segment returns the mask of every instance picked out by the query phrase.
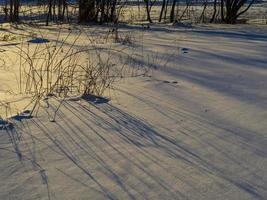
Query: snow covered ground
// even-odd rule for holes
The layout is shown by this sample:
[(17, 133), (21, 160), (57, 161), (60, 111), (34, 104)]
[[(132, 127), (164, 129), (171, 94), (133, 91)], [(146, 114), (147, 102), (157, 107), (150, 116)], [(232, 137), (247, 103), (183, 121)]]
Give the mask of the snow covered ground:
[[(91, 99), (77, 99), (65, 101), (60, 108), (55, 122), (50, 122), (49, 117), (60, 102), (53, 98), (39, 111), (38, 117), (28, 119), (27, 116), (13, 119), (14, 127), (7, 130), (0, 130), (0, 199), (64, 199), (69, 200), (92, 199), (212, 199), (267, 199), (267, 34), (267, 26), (243, 25), (234, 26), (218, 25), (200, 25), (188, 28), (163, 25), (154, 25), (145, 30), (140, 26), (125, 26), (119, 30), (142, 35), (142, 40), (136, 39), (135, 45), (141, 47), (146, 57), (140, 57), (140, 61), (154, 68), (149, 75), (124, 79), (116, 84), (114, 90), (110, 91), (109, 100), (99, 99), (93, 103)], [(0, 84), (11, 80), (1, 75)], [(0, 43), (0, 49), (11, 48)]]

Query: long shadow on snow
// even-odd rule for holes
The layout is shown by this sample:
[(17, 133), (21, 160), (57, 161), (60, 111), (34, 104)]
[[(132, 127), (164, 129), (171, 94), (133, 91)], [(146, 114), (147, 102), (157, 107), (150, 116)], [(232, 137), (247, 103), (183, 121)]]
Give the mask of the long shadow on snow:
[[(95, 116), (96, 122), (105, 123), (109, 126), (113, 126), (124, 140), (130, 144), (135, 146), (142, 151), (144, 150), (146, 146), (154, 146), (154, 147), (162, 150), (170, 156), (176, 159), (181, 159), (185, 162), (203, 171), (208, 174), (212, 174), (216, 173), (219, 177), (224, 179), (228, 181), (240, 189), (250, 194), (259, 200), (264, 198), (258, 193), (256, 189), (249, 184), (246, 184), (236, 180), (230, 178), (224, 175), (222, 171), (214, 165), (202, 158), (191, 150), (180, 144), (176, 140), (158, 132), (154, 130), (152, 126), (144, 122), (146, 121), (132, 116), (117, 108), (109, 104), (105, 104), (97, 107), (100, 111), (107, 115), (113, 121), (108, 121), (105, 119), (98, 116), (94, 113), (91, 113), (91, 117)], [(83, 106), (86, 111), (91, 112), (87, 107)], [(115, 121), (115, 127), (114, 127), (113, 123)]]
[[(85, 112), (81, 112), (81, 110), (72, 105), (68, 103), (65, 107), (82, 122), (88, 127), (88, 130), (91, 130), (100, 140), (104, 141), (105, 145), (106, 146), (110, 147), (118, 153), (122, 157), (133, 165), (138, 168), (142, 171), (148, 176), (152, 179), (165, 190), (168, 191), (173, 198), (177, 198), (176, 194), (172, 193), (166, 185), (165, 181), (159, 178), (157, 178), (148, 170), (143, 166), (138, 163), (142, 162), (133, 154), (126, 149), (121, 146), (119, 148), (115, 147), (112, 143), (116, 144), (116, 141), (113, 141), (104, 136), (93, 127), (97, 126), (101, 126), (101, 124), (106, 124), (105, 128), (111, 128), (121, 133), (123, 132), (122, 128), (116, 124), (114, 125), (111, 121), (107, 121), (95, 113), (89, 110), (86, 106), (82, 106)], [(111, 170), (108, 163), (103, 160), (102, 158), (97, 155), (97, 152), (90, 150), (90, 152), (86, 152), (92, 157), (101, 165), (113, 180), (118, 185), (127, 193), (130, 199), (135, 199), (135, 197), (128, 191), (124, 185), (123, 181), (115, 172)], [(72, 132), (75, 133), (75, 137), (80, 137), (81, 134), (89, 140), (93, 145), (98, 147), (99, 151), (101, 151), (106, 154), (108, 153), (101, 149), (99, 144), (90, 138), (87, 132), (85, 133), (83, 129), (78, 126), (72, 123), (68, 128), (73, 127)], [(146, 150), (145, 149), (141, 151), (139, 148), (142, 146), (140, 142), (135, 139), (128, 138), (124, 135), (123, 140), (130, 144), (131, 144), (138, 148), (141, 153), (143, 153), (146, 158), (156, 162), (152, 155), (145, 155)], [(131, 154), (131, 156), (135, 161), (131, 160), (123, 153), (121, 148), (123, 148), (123, 151), (127, 151), (127, 154)], [(65, 117), (63, 113), (60, 113), (60, 119), (64, 120)], [(142, 180), (137, 177), (142, 184), (147, 184)], [(133, 189), (135, 189), (134, 186), (129, 186)], [(177, 191), (181, 197), (183, 195)], [(89, 150), (90, 146), (87, 150)]]
[[(132, 148), (134, 148), (140, 153), (153, 162), (157, 163), (160, 167), (164, 167), (156, 161), (159, 159), (154, 155), (147, 151), (146, 147), (153, 147), (164, 153), (165, 155), (181, 161), (201, 171), (211, 178), (214, 175), (224, 179), (235, 186), (251, 195), (257, 199), (264, 199), (254, 186), (248, 183), (235, 180), (229, 177), (215, 165), (211, 163), (188, 147), (184, 145), (175, 139), (165, 134), (158, 131), (143, 119), (140, 119), (110, 104), (106, 104), (96, 105), (91, 103), (85, 105), (78, 102), (67, 102), (63, 104), (65, 109), (68, 109), (71, 114), (77, 118), (87, 127), (86, 131), (73, 121), (71, 124), (67, 117), (63, 112), (59, 112), (58, 121), (55, 126), (62, 136), (55, 137), (53, 134), (54, 131), (49, 129), (38, 119), (33, 120), (35, 124), (52, 142), (60, 151), (62, 155), (68, 159), (86, 175), (98, 185), (102, 194), (108, 199), (117, 199), (114, 193), (104, 186), (97, 178), (93, 176), (90, 170), (90, 162), (86, 159), (76, 154), (72, 153), (74, 149), (80, 149), (81, 153), (85, 153), (103, 168), (103, 173), (108, 176), (128, 195), (129, 199), (135, 199), (135, 196), (126, 188), (131, 187), (134, 191), (135, 185), (128, 185), (124, 181), (98, 153), (90, 145), (96, 146), (97, 150), (108, 155), (108, 152), (102, 149), (89, 132), (93, 133), (94, 137), (96, 136), (105, 143), (105, 146), (109, 146), (114, 150), (124, 159), (144, 172), (148, 176), (154, 180), (158, 185), (170, 194), (173, 199), (187, 196), (176, 187), (175, 193), (168, 188), (168, 183), (159, 176), (149, 171), (138, 158), (133, 154), (131, 159), (123, 152), (128, 149), (122, 145), (113, 145), (115, 141), (110, 141), (108, 135), (104, 134), (94, 127), (100, 127), (107, 132), (111, 129), (115, 131), (116, 135)], [(100, 114), (89, 109), (89, 105), (98, 110)], [(141, 178), (138, 180), (145, 184)], [(61, 125), (62, 121), (65, 126)], [(185, 183), (189, 185), (190, 183)]]
[(260, 41), (267, 41), (267, 36), (263, 34), (255, 34), (252, 30), (250, 31), (242, 32), (238, 30), (237, 31), (225, 30), (190, 30), (190, 32), (196, 33), (209, 36), (221, 37), (225, 38), (229, 38), (234, 39), (232, 38), (245, 40)]

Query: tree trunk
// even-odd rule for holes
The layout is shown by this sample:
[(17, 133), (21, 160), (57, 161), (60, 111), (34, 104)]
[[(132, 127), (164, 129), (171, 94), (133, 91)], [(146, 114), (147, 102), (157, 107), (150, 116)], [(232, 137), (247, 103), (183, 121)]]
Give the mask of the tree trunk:
[(174, 16), (176, 4), (176, 0), (173, 0), (172, 6), (170, 14), (170, 22), (173, 23), (174, 21)]
[(166, 0), (163, 0), (160, 14), (159, 18), (159, 22), (161, 22), (163, 14), (164, 8), (165, 8)]
[[(238, 11), (243, 7), (246, 2), (246, 0), (226, 0), (224, 1), (222, 0), (221, 7), (221, 13), (222, 21), (229, 24), (235, 24), (237, 20), (238, 17), (246, 12), (251, 6), (254, 2), (255, 0), (250, 1), (249, 5), (242, 11)], [(224, 8), (226, 11), (225, 16), (224, 13)], [(224, 4), (225, 2), (225, 6)]]
[(9, 16), (9, 20), (12, 22), (18, 22), (19, 20), (19, 8), (20, 4), (19, 0), (10, 0), (10, 5)]
[(145, 0), (146, 5), (147, 19), (150, 23), (154, 23), (153, 22), (150, 15), (151, 7), (149, 4), (149, 0)]
[(52, 0), (49, 0), (48, 5), (48, 11), (46, 21), (46, 26), (50, 25), (49, 24), (50, 19), (51, 21), (52, 9)]
[(212, 19), (211, 17), (210, 23), (213, 23), (214, 22), (217, 11), (217, 0), (214, 0), (214, 5)]
[(224, 16), (224, 0), (221, 0), (221, 21), (224, 22), (225, 21)]
[(79, 23), (86, 22), (91, 22), (95, 20), (95, 0), (79, 0)]

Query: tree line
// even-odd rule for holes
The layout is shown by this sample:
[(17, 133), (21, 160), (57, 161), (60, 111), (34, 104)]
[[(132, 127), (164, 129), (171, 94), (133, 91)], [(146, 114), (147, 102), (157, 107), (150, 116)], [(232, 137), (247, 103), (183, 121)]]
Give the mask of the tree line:
[[(202, 9), (199, 19), (200, 21), (204, 21), (205, 12), (208, 5), (213, 7), (212, 14), (208, 22), (212, 23), (217, 22), (232, 24), (236, 23), (238, 18), (246, 12), (247, 12), (256, 0), (203, 0), (199, 2), (198, 0), (183, 0), (184, 6), (178, 18), (177, 9), (182, 0), (139, 0), (135, 2), (139, 6), (137, 7), (144, 6), (147, 21), (151, 23), (155, 22), (155, 17), (153, 20), (151, 16), (151, 11), (154, 6), (160, 6), (160, 10), (157, 22), (167, 21), (172, 22), (180, 21), (190, 11), (190, 7), (196, 2), (201, 5)], [(80, 23), (87, 23), (91, 22), (96, 23), (117, 23), (119, 19), (119, 16), (123, 7), (128, 5), (131, 1), (128, 2), (124, 0), (78, 0), (75, 2), (67, 2), (67, 0), (39, 0), (38, 5), (44, 6), (46, 11), (46, 25), (48, 25), (50, 21), (63, 21), (67, 18), (68, 12), (68, 7), (71, 3), (77, 5), (78, 12), (77, 21)], [(21, 0), (6, 0), (3, 9), (6, 21), (15, 22), (20, 22), (20, 8), (22, 3)]]

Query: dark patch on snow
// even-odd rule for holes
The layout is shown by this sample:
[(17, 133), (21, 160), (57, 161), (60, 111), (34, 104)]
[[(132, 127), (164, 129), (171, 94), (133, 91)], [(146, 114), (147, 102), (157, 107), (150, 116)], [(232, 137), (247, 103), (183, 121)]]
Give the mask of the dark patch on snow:
[(42, 183), (47, 185), (48, 183), (48, 178), (46, 174), (46, 171), (43, 169), (39, 171), (42, 181)]
[(2, 130), (13, 129), (14, 127), (12, 123), (6, 120), (0, 119), (0, 130)]
[(189, 49), (187, 48), (183, 48), (180, 50), (184, 53), (188, 53), (189, 51)]
[(32, 118), (31, 113), (31, 111), (30, 110), (27, 110), (23, 111), (23, 112), (12, 117), (11, 118), (11, 119), (19, 121), (22, 121), (24, 119), (28, 119)]
[(41, 38), (35, 38), (30, 40), (27, 42), (32, 43), (36, 43), (37, 44), (42, 43), (46, 43), (51, 42), (47, 39)]
[(83, 95), (82, 98), (83, 99), (87, 101), (91, 102), (95, 104), (99, 104), (108, 103), (109, 101), (109, 99), (107, 98), (97, 96), (93, 95)]
[(255, 187), (250, 184), (249, 184), (245, 182), (238, 182), (240, 183), (236, 183), (236, 187), (237, 186), (241, 189), (245, 191), (250, 194), (257, 199), (266, 199), (264, 198), (260, 195)]
[(170, 81), (164, 80), (163, 83), (170, 83)]
[(173, 25), (177, 27), (186, 28), (193, 28), (192, 24), (188, 23), (177, 22), (176, 21)]

